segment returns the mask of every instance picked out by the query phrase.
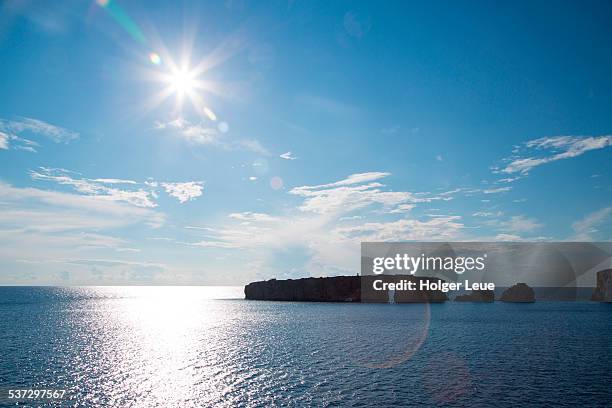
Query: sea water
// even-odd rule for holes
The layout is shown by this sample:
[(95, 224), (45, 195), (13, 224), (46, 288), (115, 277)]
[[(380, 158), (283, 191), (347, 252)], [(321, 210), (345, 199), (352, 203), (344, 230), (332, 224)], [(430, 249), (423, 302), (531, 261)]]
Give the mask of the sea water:
[[(66, 389), (64, 401), (45, 402), (50, 406), (168, 407), (213, 406), (522, 406), (612, 406), (612, 305), (589, 302), (538, 302), (531, 304), (486, 303), (402, 304), (361, 304), (246, 301), (240, 288), (190, 287), (90, 287), (84, 288), (0, 287), (0, 389)], [(31, 407), (44, 404), (39, 400), (27, 402)], [(0, 407), (15, 403), (3, 398)]]

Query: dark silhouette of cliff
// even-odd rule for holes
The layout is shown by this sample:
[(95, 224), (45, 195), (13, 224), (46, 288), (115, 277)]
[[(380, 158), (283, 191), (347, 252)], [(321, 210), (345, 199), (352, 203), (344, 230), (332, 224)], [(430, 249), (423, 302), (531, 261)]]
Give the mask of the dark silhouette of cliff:
[(376, 279), (388, 283), (396, 283), (402, 280), (415, 282), (417, 290), (400, 290), (392, 291), (391, 299), (398, 303), (416, 303), (443, 302), (449, 299), (444, 292), (436, 290), (418, 290), (418, 282), (423, 281), (440, 281), (436, 278), (424, 277), (417, 277), (410, 275), (379, 275), (375, 276), (345, 276), (293, 279), (281, 280), (272, 279), (267, 281), (252, 282), (245, 286), (245, 298), (252, 300), (327, 302), (359, 302), (388, 303), (390, 299), (390, 290), (373, 290), (373, 284)]
[(525, 283), (517, 283), (503, 292), (500, 300), (506, 302), (528, 303), (535, 302), (535, 294), (534, 290)]
[(591, 297), (592, 302), (593, 301), (612, 302), (612, 269), (608, 269), (597, 272), (597, 285)]
[(494, 290), (472, 290), (470, 294), (465, 294), (456, 296), (454, 300), (462, 302), (494, 302)]

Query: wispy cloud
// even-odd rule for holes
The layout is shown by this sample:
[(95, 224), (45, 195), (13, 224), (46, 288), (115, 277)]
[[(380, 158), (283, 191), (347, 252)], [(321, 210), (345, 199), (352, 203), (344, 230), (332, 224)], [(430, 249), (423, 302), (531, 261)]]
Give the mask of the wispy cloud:
[(483, 193), (486, 194), (494, 194), (511, 191), (512, 187), (499, 187), (501, 188), (487, 189), (482, 190)]
[(92, 181), (107, 184), (138, 184), (138, 183), (132, 180), (120, 179), (100, 178), (99, 179), (95, 179)]
[(214, 145), (221, 144), (222, 134), (217, 128), (204, 122), (196, 123), (192, 123), (189, 121), (182, 118), (178, 118), (167, 122), (158, 121), (154, 123), (155, 128), (159, 130), (170, 130), (184, 139), (187, 143), (202, 145)]
[[(30, 175), (33, 180), (54, 182), (58, 184), (70, 186), (76, 191), (82, 194), (98, 197), (105, 200), (126, 202), (135, 206), (152, 208), (157, 206), (156, 200), (157, 196), (156, 189), (160, 186), (171, 196), (177, 199), (182, 203), (192, 200), (202, 195), (203, 183), (199, 181), (181, 182), (160, 182), (148, 180), (142, 183), (133, 180), (113, 178), (98, 178), (94, 179), (84, 178), (80, 174), (64, 169), (59, 169), (42, 167), (37, 170), (30, 171)], [(124, 188), (117, 188), (120, 184)]]
[(500, 211), (496, 212), (484, 211), (480, 211), (473, 213), (472, 216), (477, 217), (491, 217), (496, 216), (498, 217), (502, 215), (503, 213)]
[(271, 155), (268, 149), (263, 146), (258, 140), (252, 138), (235, 140), (230, 138), (227, 133), (227, 124), (222, 123), (215, 125), (209, 122), (203, 121), (197, 123), (193, 123), (188, 120), (182, 118), (178, 118), (167, 122), (157, 121), (154, 124), (154, 128), (161, 131), (166, 131), (179, 136), (188, 143), (193, 145), (208, 146), (213, 146), (228, 150), (245, 150), (267, 156)]
[(310, 190), (331, 187), (351, 185), (358, 184), (381, 179), (386, 177), (390, 175), (390, 173), (384, 172), (368, 172), (366, 173), (359, 173), (350, 175), (346, 178), (342, 180), (335, 182), (326, 184), (310, 186), (298, 187), (296, 189)]
[(295, 160), (298, 158), (294, 156), (293, 156), (291, 151), (289, 151), (287, 152), (282, 154), (278, 157), (285, 159), (286, 160)]
[(164, 216), (151, 210), (151, 209), (133, 206), (126, 203), (109, 200), (105, 197), (84, 195), (43, 190), (35, 188), (19, 188), (0, 183), (0, 194), (3, 199), (3, 210), (0, 214), (0, 223), (6, 228), (24, 228), (30, 231), (64, 231), (80, 229), (98, 229), (113, 228), (134, 223), (143, 222), (158, 227), (164, 220)]
[(2, 149), (7, 150), (9, 147), (9, 136), (6, 134), (2, 132), (0, 132), (0, 149)]
[(535, 219), (521, 215), (517, 216), (513, 216), (508, 219), (499, 222), (499, 228), (506, 232), (512, 233), (516, 233), (531, 232), (542, 227), (542, 224)]
[(34, 153), (38, 152), (36, 148), (40, 147), (39, 143), (35, 141), (18, 136), (14, 134), (8, 134), (0, 131), (0, 149), (8, 150), (10, 148), (17, 150), (28, 151)]
[(80, 193), (92, 196), (96, 196), (111, 201), (123, 201), (139, 207), (153, 207), (157, 206), (153, 199), (153, 192), (142, 189), (134, 190), (124, 190), (112, 187), (108, 187), (103, 183), (84, 178), (77, 178), (72, 174), (62, 169), (55, 169), (42, 167), (37, 171), (30, 171), (31, 178), (35, 180), (50, 181), (63, 185), (70, 186)]
[(502, 168), (495, 168), (494, 171), (501, 173), (512, 174), (517, 173), (525, 175), (531, 170), (536, 167), (547, 163), (579, 156), (589, 151), (600, 149), (612, 146), (612, 136), (608, 135), (602, 136), (561, 136), (541, 138), (529, 141), (518, 147), (514, 151), (514, 155), (504, 160), (507, 164)]
[(278, 219), (267, 214), (262, 213), (246, 212), (240, 213), (232, 213), (227, 217), (234, 219), (249, 222), (273, 222), (278, 220)]
[(79, 138), (79, 133), (68, 129), (57, 126), (41, 120), (30, 118), (22, 118), (18, 120), (10, 120), (0, 119), (0, 129), (4, 132), (15, 136), (25, 132), (29, 132), (33, 134), (41, 135), (52, 140), (56, 143), (68, 143)]
[(322, 213), (332, 213), (342, 211), (351, 211), (364, 208), (376, 204), (381, 205), (390, 213), (401, 213), (411, 210), (415, 203), (422, 203), (437, 200), (450, 200), (453, 192), (445, 192), (440, 194), (416, 193), (401, 191), (388, 191), (383, 184), (375, 181), (388, 177), (390, 173), (378, 172), (363, 173), (353, 174), (342, 180), (332, 183), (320, 185), (296, 187), (290, 190), (290, 194), (303, 197), (304, 201), (299, 209), (306, 212)]
[(460, 216), (439, 216), (424, 221), (413, 219), (402, 219), (390, 222), (386, 222), (366, 223), (362, 225), (344, 228), (339, 228), (337, 232), (349, 238), (359, 239), (361, 241), (399, 241), (422, 240), (449, 240), (457, 237), (460, 232), (464, 227)]
[[(612, 215), (612, 207), (606, 207), (587, 215), (584, 218), (573, 223), (572, 227), (575, 232), (575, 234), (572, 239), (582, 241), (593, 241), (593, 236), (599, 232), (599, 226), (609, 219)], [(604, 239), (609, 239), (612, 237), (607, 237)]]

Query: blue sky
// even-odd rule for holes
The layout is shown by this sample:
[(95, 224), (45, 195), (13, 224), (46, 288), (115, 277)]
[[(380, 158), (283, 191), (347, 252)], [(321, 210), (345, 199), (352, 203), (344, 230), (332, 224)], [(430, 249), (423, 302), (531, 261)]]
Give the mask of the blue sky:
[(605, 2), (528, 3), (442, 2), (428, 5), (404, 2), (129, 2), (100, 0), (76, 2), (3, 2), (0, 22), (0, 284), (95, 284), (172, 283), (239, 284), (262, 278), (355, 274), (359, 267), (360, 241), (454, 240), (612, 240), (612, 52), (611, 5)]

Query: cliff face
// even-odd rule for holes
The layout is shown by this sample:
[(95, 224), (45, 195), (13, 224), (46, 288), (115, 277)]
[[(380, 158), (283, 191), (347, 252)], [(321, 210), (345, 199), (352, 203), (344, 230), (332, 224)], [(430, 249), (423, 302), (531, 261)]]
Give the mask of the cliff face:
[(531, 287), (524, 283), (518, 283), (513, 286), (505, 290), (502, 294), (500, 300), (506, 302), (513, 302), (526, 303), (535, 302), (535, 293)]
[[(438, 281), (438, 279), (398, 275), (382, 275), (378, 276), (343, 276), (319, 278), (309, 278), (281, 280), (275, 279), (250, 283), (245, 286), (245, 298), (253, 300), (325, 302), (361, 302), (388, 303), (390, 292), (386, 290), (375, 291), (372, 285), (375, 280), (381, 280), (387, 283), (395, 283), (403, 279), (417, 282), (421, 280), (433, 280)], [(447, 300), (446, 294), (440, 291), (414, 290), (416, 291), (395, 291), (392, 297), (396, 303), (442, 302)]]
[(597, 285), (592, 295), (591, 300), (594, 301), (612, 302), (612, 269), (608, 269), (601, 271), (597, 272)]
[(494, 302), (494, 290), (472, 290), (471, 294), (458, 295), (455, 299), (455, 301), (466, 302)]
[(309, 278), (281, 280), (274, 279), (266, 281), (253, 282), (245, 286), (245, 299), (260, 300), (285, 301), (305, 301), (320, 302), (324, 301), (335, 302), (359, 302), (361, 298), (361, 283), (356, 277), (344, 276), (327, 278)]

